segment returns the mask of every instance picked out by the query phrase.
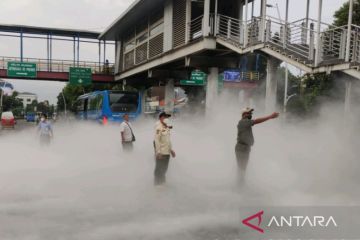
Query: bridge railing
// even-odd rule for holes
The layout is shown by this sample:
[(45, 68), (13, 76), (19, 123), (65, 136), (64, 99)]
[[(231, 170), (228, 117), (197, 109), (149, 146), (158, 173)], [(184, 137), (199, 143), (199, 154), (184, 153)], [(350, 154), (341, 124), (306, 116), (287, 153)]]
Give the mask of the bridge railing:
[[(268, 17), (265, 22), (266, 26), (264, 30), (265, 38), (265, 42), (271, 43), (276, 46), (287, 50), (308, 60), (313, 59), (314, 39), (314, 32), (313, 28), (307, 28), (303, 22), (291, 23), (286, 24), (279, 19)], [(263, 42), (261, 38), (262, 21), (260, 17), (255, 17), (248, 21), (241, 21), (238, 19), (222, 15), (218, 15), (217, 19), (216, 30), (215, 32), (218, 36), (227, 41), (242, 48), (258, 44)]]
[(345, 59), (346, 49), (346, 39), (347, 31), (346, 26), (342, 26), (340, 27), (332, 27), (322, 32), (321, 33), (321, 41), (320, 52), (321, 50), (320, 58), (321, 60), (325, 60), (340, 59), (344, 60)]
[[(71, 67), (76, 67), (91, 68), (92, 73), (103, 74), (114, 74), (114, 64), (112, 63), (106, 64), (108, 63), (103, 63), (87, 61), (82, 61), (76, 62), (69, 60), (58, 60), (54, 59), (50, 61), (48, 59), (28, 58), (22, 58), (22, 62), (29, 62), (37, 64), (37, 71), (54, 72), (69, 72)], [(21, 58), (13, 57), (0, 57), (0, 69), (7, 69), (8, 62), (21, 62)]]
[[(360, 63), (360, 26), (351, 25), (351, 36), (350, 49), (346, 49), (347, 35), (347, 26), (338, 27), (321, 22), (320, 25), (320, 32), (318, 35), (315, 29), (317, 22), (313, 19), (301, 19), (294, 22), (290, 22), (286, 23), (279, 19), (273, 17), (267, 16), (265, 21), (259, 17), (254, 17), (250, 20), (245, 22), (238, 19), (219, 14), (215, 18), (214, 34), (218, 37), (242, 49), (251, 46), (261, 43), (270, 43), (285, 54), (294, 56), (303, 61), (305, 61), (309, 64), (314, 64), (316, 54), (319, 54), (319, 62), (331, 60), (344, 61), (347, 51), (349, 55), (349, 62)], [(319, 36), (319, 44), (318, 49), (316, 49), (317, 36)], [(266, 24), (264, 29), (262, 25), (263, 21)]]
[(255, 45), (259, 43), (261, 43), (262, 39), (261, 38), (261, 31), (262, 25), (261, 27), (262, 22), (260, 17), (253, 17), (252, 19), (242, 23), (247, 26), (246, 27), (245, 33), (248, 35), (244, 37), (246, 38), (246, 44), (244, 45), (245, 47), (249, 45)]
[(349, 56), (350, 54), (350, 61), (358, 63), (360, 63), (360, 26), (354, 25), (352, 25), (351, 28), (350, 48), (349, 52), (350, 50)]
[(203, 15), (202, 15), (198, 17), (194, 19), (193, 19), (189, 22), (188, 23), (188, 39), (189, 41), (193, 41), (194, 40), (202, 37), (203, 35)]
[(235, 45), (243, 48), (247, 46), (257, 44), (255, 43), (260, 43), (260, 29), (261, 19), (256, 17), (255, 17), (250, 20), (246, 21), (242, 21), (238, 19), (219, 14), (218, 14), (216, 18), (215, 25), (215, 35), (225, 40), (230, 42)]
[(266, 36), (265, 41), (273, 44), (282, 49), (289, 51), (289, 52), (308, 60), (313, 60), (314, 35), (313, 27), (307, 28), (304, 22), (289, 23), (285, 24), (286, 23), (275, 18), (268, 17), (266, 21), (265, 36)]
[(222, 15), (218, 15), (217, 20), (218, 18), (217, 22), (216, 33), (220, 36), (228, 41), (232, 41), (233, 43), (242, 44), (244, 39), (243, 36), (243, 24), (240, 20), (226, 16)]

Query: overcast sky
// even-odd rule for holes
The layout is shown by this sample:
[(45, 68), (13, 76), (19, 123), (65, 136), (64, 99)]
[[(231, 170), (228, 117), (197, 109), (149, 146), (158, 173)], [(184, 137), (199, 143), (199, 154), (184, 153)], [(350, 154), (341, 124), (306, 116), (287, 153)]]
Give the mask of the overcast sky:
[[(134, 0), (29, 0), (0, 0), (0, 23), (7, 24), (17, 24), (49, 27), (68, 28), (101, 31), (114, 21)], [(50, 102), (55, 103), (55, 98), (64, 85), (64, 83), (39, 81), (9, 80), (14, 84), (17, 91), (25, 91), (37, 93), (40, 100), (48, 99)], [(39, 40), (26, 40), (24, 43), (25, 50), (24, 51), (25, 57), (46, 58), (46, 48), (45, 41)], [(1, 56), (19, 57), (19, 45), (18, 41), (11, 38), (0, 37), (1, 42), (0, 47)], [(290, 20), (297, 20), (305, 17), (306, 5), (306, 0), (290, 0), (290, 7), (289, 16)], [(346, 0), (323, 0), (323, 21), (331, 23), (334, 11), (340, 7)], [(53, 59), (72, 59), (72, 44), (54, 43)], [(97, 46), (83, 46), (81, 50), (80, 58), (84, 60), (97, 60)], [(285, 0), (268, 0), (268, 3), (279, 6), (281, 18), (284, 18)], [(317, 18), (317, 0), (311, 0), (310, 17)], [(269, 8), (267, 13), (277, 17), (278, 14), (276, 8)], [(260, 1), (256, 0), (255, 9), (258, 9)], [(106, 58), (113, 59), (113, 51)]]

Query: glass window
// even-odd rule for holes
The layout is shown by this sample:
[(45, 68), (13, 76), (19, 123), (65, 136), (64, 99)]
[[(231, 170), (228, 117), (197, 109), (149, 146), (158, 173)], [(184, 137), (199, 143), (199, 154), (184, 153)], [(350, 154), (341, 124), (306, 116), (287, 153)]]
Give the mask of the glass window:
[(150, 32), (150, 36), (153, 36), (158, 34), (164, 31), (164, 23), (162, 22), (152, 27)]
[(125, 113), (136, 112), (138, 107), (138, 93), (134, 92), (119, 92), (112, 91), (109, 95), (109, 100), (111, 111), (114, 113)]
[(148, 35), (148, 34), (149, 33), (145, 32), (141, 34), (137, 37), (136, 42), (137, 46), (140, 42), (141, 43), (147, 39)]
[(135, 43), (134, 39), (133, 39), (129, 41), (125, 43), (125, 44), (124, 48), (125, 52), (130, 50), (134, 48), (135, 47)]
[(102, 104), (102, 95), (97, 95), (93, 97), (92, 96), (89, 100), (88, 109), (90, 111), (96, 111), (101, 110)]

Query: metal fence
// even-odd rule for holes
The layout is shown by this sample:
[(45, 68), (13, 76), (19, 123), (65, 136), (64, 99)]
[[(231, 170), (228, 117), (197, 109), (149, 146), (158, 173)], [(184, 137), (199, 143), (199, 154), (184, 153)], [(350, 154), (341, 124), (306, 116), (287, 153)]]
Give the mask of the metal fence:
[(36, 63), (37, 67), (37, 71), (54, 72), (69, 72), (70, 67), (74, 67), (91, 68), (92, 73), (110, 74), (109, 75), (114, 73), (114, 63), (103, 63), (86, 61), (82, 61), (76, 62), (69, 60), (52, 60), (50, 61), (46, 59), (30, 58), (24, 58), (22, 59), (14, 57), (0, 57), (0, 69), (7, 69), (8, 62), (23, 62)]
[[(329, 60), (339, 60), (344, 61), (347, 51), (350, 57), (349, 62), (360, 63), (360, 26), (352, 25), (351, 30), (350, 50), (346, 48), (347, 34), (347, 26), (336, 27), (322, 22), (320, 24), (320, 32), (318, 33), (313, 29), (317, 23), (315, 19), (301, 19), (294, 22), (285, 22), (280, 19), (268, 16), (263, 21), (260, 17), (255, 17), (245, 22), (238, 19), (218, 14), (215, 19), (214, 34), (218, 37), (242, 49), (254, 45), (261, 43), (266, 43), (279, 49), (279, 51), (288, 55), (292, 55), (305, 61), (311, 64), (315, 63), (316, 54), (318, 54), (319, 62), (323, 62)], [(319, 37), (319, 46), (315, 45)]]

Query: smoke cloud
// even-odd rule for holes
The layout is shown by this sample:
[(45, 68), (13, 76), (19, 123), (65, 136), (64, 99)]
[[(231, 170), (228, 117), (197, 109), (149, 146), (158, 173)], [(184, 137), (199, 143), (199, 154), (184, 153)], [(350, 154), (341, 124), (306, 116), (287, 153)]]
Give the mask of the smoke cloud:
[[(238, 239), (240, 222), (238, 208), (245, 206), (293, 206), (356, 205), (360, 203), (359, 174), (360, 170), (358, 140), (359, 127), (344, 114), (342, 102), (323, 104), (317, 117), (309, 119), (296, 119), (288, 122), (283, 115), (279, 118), (254, 127), (255, 142), (248, 167), (246, 187), (239, 189), (236, 183), (236, 164), (234, 150), (236, 138), (236, 125), (240, 117), (240, 111), (244, 104), (239, 96), (225, 91), (214, 107), (201, 117), (195, 114), (184, 114), (173, 117), (172, 141), (178, 156), (170, 162), (166, 187), (159, 189), (153, 187), (154, 152), (152, 143), (156, 118), (142, 119), (133, 124), (136, 138), (134, 153), (124, 154), (121, 149), (119, 126), (114, 124), (103, 126), (86, 122), (54, 123), (55, 138), (49, 147), (40, 147), (34, 125), (21, 131), (3, 132), (0, 138), (1, 154), (0, 183), (0, 235), (2, 239), (20, 240), (65, 239), (176, 239)], [(253, 106), (260, 106), (255, 110), (254, 117), (262, 116), (261, 101), (254, 100)]]

